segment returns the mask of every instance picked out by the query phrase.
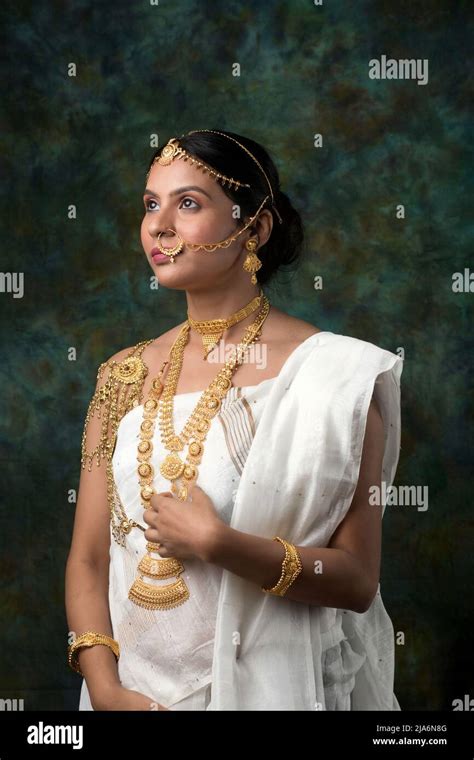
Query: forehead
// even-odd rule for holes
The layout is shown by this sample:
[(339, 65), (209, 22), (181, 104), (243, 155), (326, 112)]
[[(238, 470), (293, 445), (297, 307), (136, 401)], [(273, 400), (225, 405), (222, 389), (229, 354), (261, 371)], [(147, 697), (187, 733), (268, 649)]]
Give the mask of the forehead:
[(172, 163), (166, 166), (162, 166), (157, 161), (153, 165), (146, 186), (158, 194), (167, 194), (180, 187), (190, 185), (197, 185), (203, 188), (211, 197), (216, 198), (222, 195), (226, 197), (217, 181), (201, 170), (192, 165), (187, 161), (175, 159)]

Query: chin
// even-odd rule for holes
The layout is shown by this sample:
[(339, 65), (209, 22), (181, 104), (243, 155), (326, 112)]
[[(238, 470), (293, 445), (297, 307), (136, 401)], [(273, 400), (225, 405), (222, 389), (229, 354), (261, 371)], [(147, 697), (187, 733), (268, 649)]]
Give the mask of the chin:
[(157, 279), (159, 284), (174, 289), (186, 289), (196, 282), (196, 273), (187, 271), (185, 273), (176, 263), (172, 264), (171, 262), (158, 265), (152, 264), (153, 273)]

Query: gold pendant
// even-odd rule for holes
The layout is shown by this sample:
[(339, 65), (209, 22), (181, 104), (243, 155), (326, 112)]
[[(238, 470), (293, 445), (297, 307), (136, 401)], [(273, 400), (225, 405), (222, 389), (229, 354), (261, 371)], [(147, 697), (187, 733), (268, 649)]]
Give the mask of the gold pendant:
[(204, 359), (207, 359), (208, 354), (214, 349), (217, 344), (221, 339), (223, 334), (223, 330), (218, 333), (212, 334), (202, 334), (201, 337), (203, 345), (204, 351)]
[(138, 567), (138, 570), (141, 574), (152, 578), (165, 579), (180, 575), (179, 573), (183, 572), (184, 568), (181, 562), (175, 558), (168, 558), (159, 560), (155, 559), (148, 553), (141, 560)]
[(174, 480), (180, 477), (184, 471), (185, 465), (182, 461), (177, 454), (169, 454), (162, 463), (160, 467), (160, 471), (164, 478), (170, 480)]
[[(135, 580), (129, 591), (128, 599), (137, 605), (150, 610), (165, 610), (178, 606), (186, 601), (189, 597), (189, 591), (185, 582), (178, 576), (184, 571), (184, 567), (180, 560), (175, 558), (156, 559), (151, 556), (151, 552), (158, 552), (157, 545), (147, 542), (147, 553), (139, 563), (138, 570), (140, 577)], [(144, 577), (162, 580), (173, 577), (177, 577), (176, 581), (169, 584), (153, 584), (145, 582)]]
[(140, 577), (134, 583), (129, 592), (129, 600), (141, 607), (151, 610), (165, 610), (173, 608), (180, 605), (189, 599), (189, 591), (183, 580), (179, 578), (174, 583), (157, 586), (145, 583)]

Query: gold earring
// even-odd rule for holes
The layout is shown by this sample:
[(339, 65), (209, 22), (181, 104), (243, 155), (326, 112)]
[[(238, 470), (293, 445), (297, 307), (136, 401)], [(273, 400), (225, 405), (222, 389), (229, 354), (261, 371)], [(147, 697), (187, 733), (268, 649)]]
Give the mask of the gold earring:
[(248, 252), (242, 268), (251, 274), (251, 280), (252, 284), (257, 284), (256, 272), (262, 267), (262, 263), (259, 259), (256, 253), (258, 243), (258, 239), (252, 238), (246, 241), (245, 246)]

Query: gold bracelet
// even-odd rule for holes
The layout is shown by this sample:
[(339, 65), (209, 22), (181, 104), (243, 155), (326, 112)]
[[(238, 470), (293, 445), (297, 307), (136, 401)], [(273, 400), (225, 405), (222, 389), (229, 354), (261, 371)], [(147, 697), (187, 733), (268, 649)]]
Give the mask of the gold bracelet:
[(269, 589), (262, 587), (262, 591), (280, 596), (284, 596), (290, 586), (296, 579), (302, 570), (302, 563), (296, 547), (292, 544), (277, 536), (273, 540), (279, 541), (285, 547), (285, 556), (282, 563), (282, 570), (280, 578), (276, 585)]
[(68, 648), (68, 662), (70, 667), (81, 676), (83, 675), (80, 669), (78, 661), (78, 650), (84, 647), (89, 647), (97, 645), (105, 645), (111, 649), (117, 661), (119, 660), (120, 652), (119, 645), (117, 641), (106, 635), (102, 634), (98, 634), (91, 631), (87, 631), (79, 636)]

